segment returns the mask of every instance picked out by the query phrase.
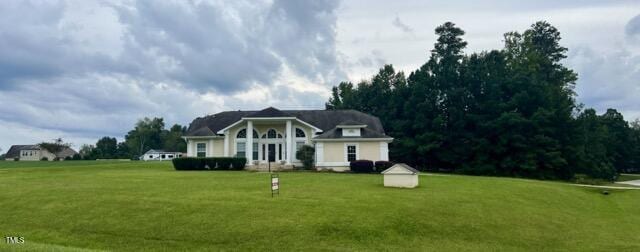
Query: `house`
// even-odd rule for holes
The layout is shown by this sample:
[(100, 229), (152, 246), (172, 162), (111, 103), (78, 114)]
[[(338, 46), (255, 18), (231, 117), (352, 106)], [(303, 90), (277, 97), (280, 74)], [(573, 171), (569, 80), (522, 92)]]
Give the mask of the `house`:
[(54, 154), (41, 147), (38, 145), (12, 145), (5, 155), (5, 160), (14, 160), (17, 158), (21, 161), (39, 161), (43, 158), (47, 157), (47, 160), (52, 161), (57, 158), (60, 160), (63, 160), (67, 157), (71, 157), (78, 153), (71, 148), (67, 147), (64, 148), (60, 151)]
[(384, 186), (387, 187), (413, 188), (417, 187), (419, 184), (419, 171), (403, 163), (399, 163), (381, 172), (384, 178)]
[(170, 152), (162, 150), (156, 150), (152, 149), (143, 154), (140, 158), (140, 160), (149, 161), (158, 161), (171, 160), (175, 158), (181, 157), (184, 155), (180, 152)]
[(259, 111), (227, 111), (195, 119), (190, 125), (184, 137), (187, 142), (187, 157), (247, 157), (249, 169), (263, 166), (268, 163), (281, 164), (285, 168), (290, 168), (296, 165), (301, 165), (300, 161), (296, 159), (295, 153), (302, 145), (309, 145), (315, 147), (315, 166), (320, 169), (330, 169), (338, 171), (349, 170), (350, 161), (361, 159), (366, 159), (375, 161), (382, 160), (388, 161), (388, 144), (394, 139), (385, 133), (379, 118), (354, 110), (280, 110), (270, 107)]

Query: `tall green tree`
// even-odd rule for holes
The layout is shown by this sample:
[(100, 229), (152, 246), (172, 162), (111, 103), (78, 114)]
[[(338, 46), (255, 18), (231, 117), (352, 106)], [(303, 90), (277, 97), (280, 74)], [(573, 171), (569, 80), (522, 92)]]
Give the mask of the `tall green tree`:
[(129, 131), (125, 137), (125, 141), (129, 147), (131, 156), (139, 156), (143, 154), (147, 151), (151, 149), (159, 149), (163, 148), (162, 134), (164, 129), (164, 123), (163, 118), (155, 118), (151, 119), (146, 117), (137, 122), (133, 130)]

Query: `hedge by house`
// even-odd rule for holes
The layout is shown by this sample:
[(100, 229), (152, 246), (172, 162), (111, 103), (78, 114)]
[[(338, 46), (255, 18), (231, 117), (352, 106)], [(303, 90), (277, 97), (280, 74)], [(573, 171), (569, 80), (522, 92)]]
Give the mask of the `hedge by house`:
[(373, 161), (369, 160), (356, 160), (350, 162), (350, 168), (352, 172), (359, 173), (370, 173), (374, 171), (374, 165)]
[(375, 171), (377, 172), (381, 172), (393, 166), (393, 163), (388, 161), (376, 161), (374, 165), (375, 167)]
[(237, 170), (241, 170), (245, 168), (246, 158), (228, 157), (215, 157), (209, 158), (187, 157), (180, 158), (176, 158), (172, 160), (175, 170)]

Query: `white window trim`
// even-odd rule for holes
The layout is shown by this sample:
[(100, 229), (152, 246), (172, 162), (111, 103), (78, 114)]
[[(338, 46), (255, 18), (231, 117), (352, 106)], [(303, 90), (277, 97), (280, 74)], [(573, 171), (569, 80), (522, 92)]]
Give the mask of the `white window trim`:
[(207, 151), (209, 147), (208, 146), (207, 142), (195, 142), (195, 157), (198, 157), (198, 153), (200, 152), (198, 149), (198, 145), (200, 144), (204, 144), (205, 146), (204, 153), (206, 158), (207, 156)]
[(356, 148), (356, 160), (360, 160), (360, 153), (359, 144), (357, 143), (344, 143), (344, 162), (351, 162), (349, 161), (348, 160), (348, 146), (355, 146)]
[[(233, 157), (237, 156), (238, 152), (237, 144), (240, 143), (245, 143), (245, 145), (247, 141), (246, 139), (248, 138), (237, 138), (237, 134), (242, 130), (248, 128), (246, 127), (242, 127), (240, 128), (239, 128), (235, 131), (233, 136), (234, 138), (233, 147), (234, 145), (234, 153)], [(258, 143), (258, 139), (260, 139), (261, 135), (260, 131), (258, 130), (254, 127), (253, 130), (257, 132), (258, 138), (253, 138), (253, 144)], [(245, 157), (247, 157), (247, 155), (245, 152)], [(259, 145), (258, 147), (258, 153), (259, 151)], [(250, 133), (247, 133), (247, 137), (249, 134)], [(252, 136), (253, 136), (252, 132), (251, 135)]]

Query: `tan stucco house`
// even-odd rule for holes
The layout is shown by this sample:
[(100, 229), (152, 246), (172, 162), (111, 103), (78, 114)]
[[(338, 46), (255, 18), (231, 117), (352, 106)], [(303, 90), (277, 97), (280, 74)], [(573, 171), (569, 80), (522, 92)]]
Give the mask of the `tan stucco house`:
[(56, 158), (63, 160), (67, 157), (71, 157), (78, 153), (70, 147), (66, 147), (57, 153), (52, 153), (43, 148), (38, 145), (12, 145), (5, 155), (5, 160), (15, 160), (16, 158), (21, 161), (39, 161), (43, 158), (47, 157), (47, 160), (52, 161)]
[(190, 125), (184, 137), (187, 142), (187, 157), (233, 157), (238, 156), (248, 158), (248, 169), (264, 167), (267, 163), (287, 169), (301, 164), (295, 157), (295, 153), (302, 145), (309, 145), (315, 148), (315, 166), (319, 169), (330, 169), (338, 171), (348, 170), (350, 161), (361, 159), (376, 161), (383, 160), (388, 162), (388, 144), (394, 139), (386, 135), (380, 121), (377, 117), (353, 110), (280, 110), (271, 107), (258, 111), (227, 111), (204, 117), (196, 118)]

